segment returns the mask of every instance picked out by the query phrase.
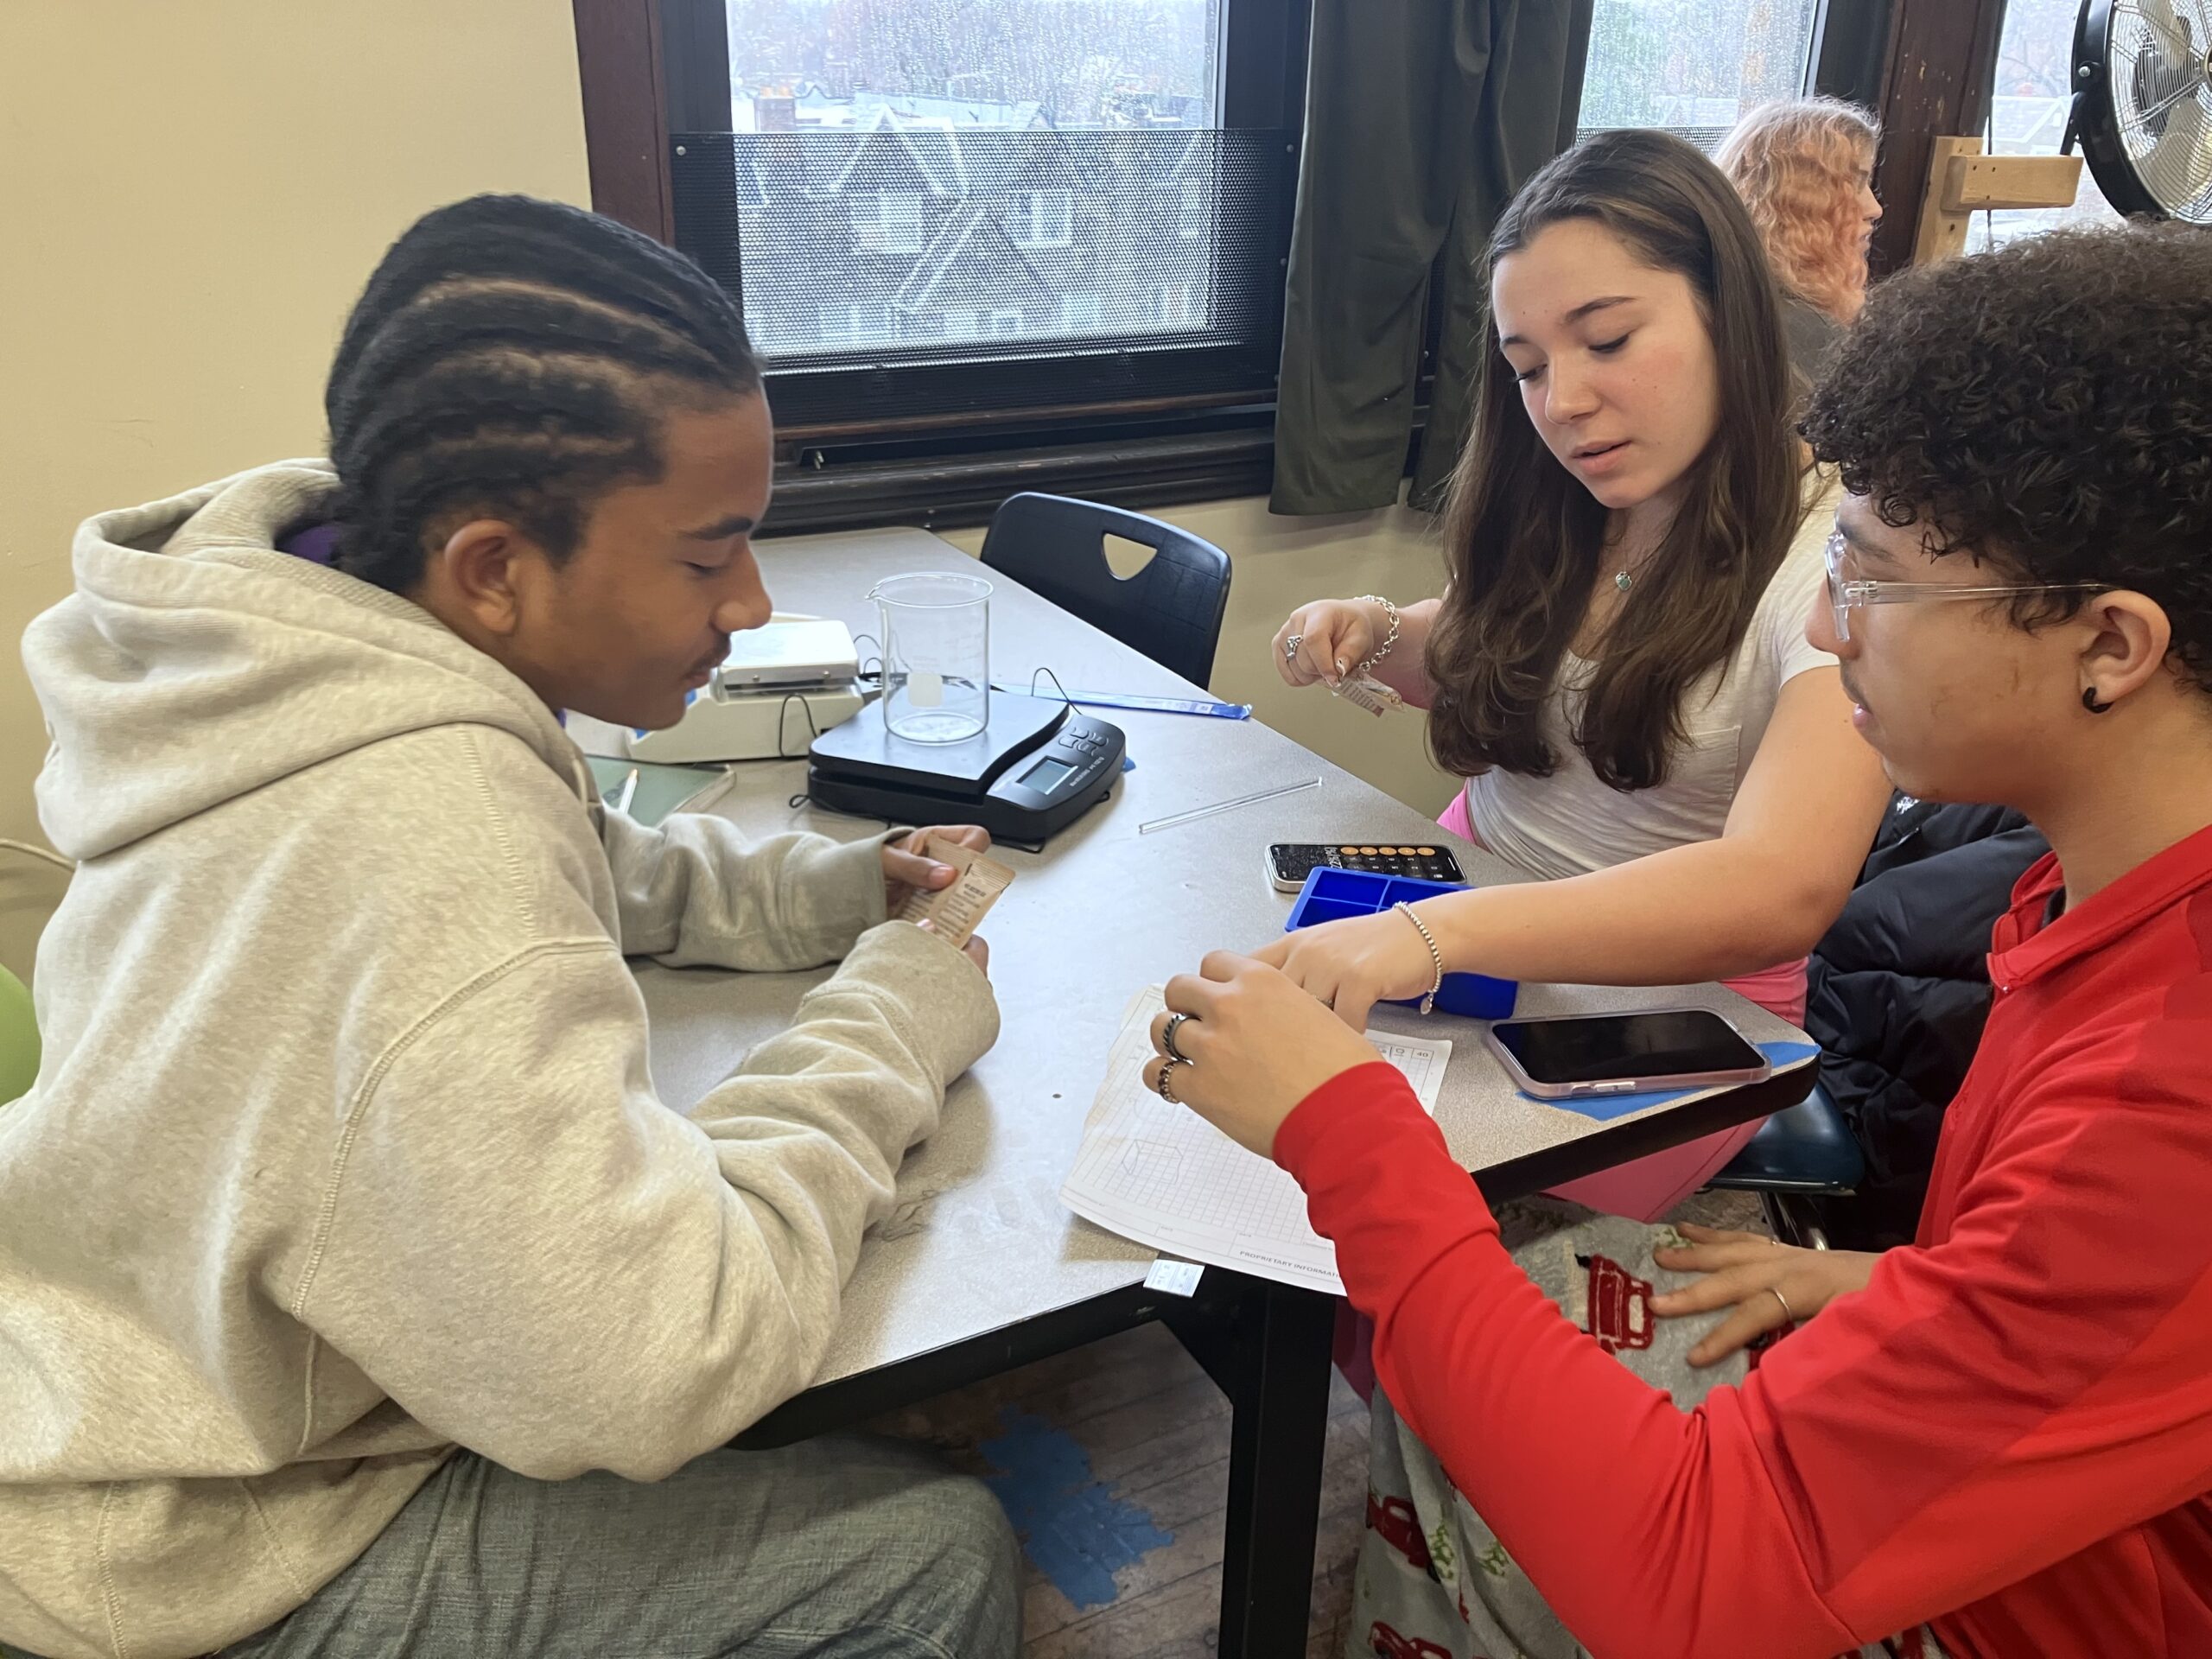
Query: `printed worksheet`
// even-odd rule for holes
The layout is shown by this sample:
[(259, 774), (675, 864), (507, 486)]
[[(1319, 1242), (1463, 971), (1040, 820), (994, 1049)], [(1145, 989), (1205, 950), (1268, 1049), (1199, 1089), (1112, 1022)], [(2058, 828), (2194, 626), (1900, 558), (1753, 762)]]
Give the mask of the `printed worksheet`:
[[(1287, 1173), (1230, 1140), (1194, 1112), (1163, 1100), (1143, 1083), (1142, 1066), (1153, 1054), (1149, 1023), (1165, 1005), (1160, 987), (1141, 993), (1126, 1014), (1060, 1198), (1076, 1213), (1116, 1233), (1179, 1256), (1333, 1294), (1343, 1294), (1332, 1247), (1307, 1224), (1305, 1195)], [(1426, 1109), (1433, 1116), (1452, 1043), (1370, 1031), (1365, 1034), (1408, 1077)]]

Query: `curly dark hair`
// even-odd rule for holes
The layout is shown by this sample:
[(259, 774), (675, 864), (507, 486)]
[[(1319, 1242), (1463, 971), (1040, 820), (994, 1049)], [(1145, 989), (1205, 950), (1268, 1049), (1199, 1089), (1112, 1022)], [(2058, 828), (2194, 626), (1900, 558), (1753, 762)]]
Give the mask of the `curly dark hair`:
[[(2173, 659), (2198, 689), (2212, 690), (2212, 234), (2190, 226), (2141, 223), (2025, 238), (1996, 251), (1910, 270), (1879, 285), (1830, 359), (1800, 429), (1819, 460), (1840, 466), (1844, 485), (1894, 528), (1920, 523), (1931, 556), (1961, 554), (2024, 582), (2085, 583), (2140, 592), (2164, 607), (2173, 627)], [(2082, 599), (2050, 595), (2015, 609), (2016, 620), (2028, 627), (2074, 613)]]

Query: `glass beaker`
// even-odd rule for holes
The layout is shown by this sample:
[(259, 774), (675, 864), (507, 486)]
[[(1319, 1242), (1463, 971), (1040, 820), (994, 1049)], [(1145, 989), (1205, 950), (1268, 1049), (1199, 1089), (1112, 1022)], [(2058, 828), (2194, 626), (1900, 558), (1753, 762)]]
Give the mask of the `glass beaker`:
[(877, 583), (868, 595), (878, 604), (881, 625), (885, 720), (890, 734), (912, 742), (950, 744), (976, 736), (987, 728), (988, 716), (988, 601), (993, 584), (980, 577), (942, 572), (924, 572), (890, 577)]

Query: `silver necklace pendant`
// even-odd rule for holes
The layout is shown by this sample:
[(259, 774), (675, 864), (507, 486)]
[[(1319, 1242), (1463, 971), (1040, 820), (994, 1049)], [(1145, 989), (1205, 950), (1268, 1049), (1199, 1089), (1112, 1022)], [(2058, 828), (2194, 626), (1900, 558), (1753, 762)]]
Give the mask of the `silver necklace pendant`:
[(1624, 569), (1617, 572), (1614, 580), (1617, 588), (1624, 594), (1629, 593), (1633, 585), (1634, 578), (1629, 571)]

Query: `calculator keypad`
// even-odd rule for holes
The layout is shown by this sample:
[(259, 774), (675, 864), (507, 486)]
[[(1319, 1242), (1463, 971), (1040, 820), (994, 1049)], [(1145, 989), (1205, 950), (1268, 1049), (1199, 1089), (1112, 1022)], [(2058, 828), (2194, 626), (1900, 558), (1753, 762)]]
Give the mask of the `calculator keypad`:
[(1442, 850), (1433, 846), (1361, 844), (1345, 843), (1333, 847), (1331, 862), (1340, 868), (1392, 876), (1437, 880), (1457, 880), (1459, 875), (1444, 861)]

